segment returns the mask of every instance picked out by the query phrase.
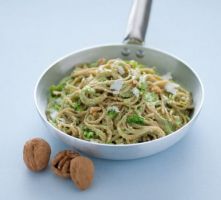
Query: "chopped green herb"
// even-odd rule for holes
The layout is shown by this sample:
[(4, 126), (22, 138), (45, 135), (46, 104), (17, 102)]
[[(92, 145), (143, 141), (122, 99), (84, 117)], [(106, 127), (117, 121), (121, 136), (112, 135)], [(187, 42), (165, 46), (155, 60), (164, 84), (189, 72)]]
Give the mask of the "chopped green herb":
[(126, 63), (130, 64), (132, 68), (143, 68), (144, 66), (143, 65), (139, 63), (134, 60), (129, 60), (131, 61), (126, 61)]
[(107, 113), (108, 116), (112, 119), (114, 119), (118, 114), (119, 113), (114, 110), (109, 110)]
[(99, 64), (97, 60), (96, 62), (89, 64), (88, 67), (98, 67), (98, 63)]
[(61, 85), (65, 85), (67, 82), (68, 81), (73, 78), (70, 76), (66, 76), (68, 77), (64, 77), (59, 83)]
[(131, 60), (127, 62), (132, 66), (130, 67), (136, 68), (137, 66), (137, 62), (133, 60)]
[(57, 85), (53, 85), (49, 88), (51, 96), (53, 97), (56, 96), (56, 92), (58, 92), (62, 91), (65, 85), (66, 84), (59, 84)]
[(86, 86), (82, 89), (84, 90), (88, 93), (91, 94), (95, 93), (95, 89), (89, 86)]
[(104, 76), (101, 77), (100, 78), (99, 76), (98, 81), (101, 81), (102, 82), (107, 80), (108, 79)]
[(147, 83), (145, 82), (143, 82), (139, 84), (138, 88), (143, 95), (147, 89)]
[(82, 109), (81, 102), (79, 101), (72, 103), (71, 107), (72, 105), (72, 109), (73, 108), (77, 111), (81, 111)]
[(128, 98), (132, 96), (134, 94), (130, 91), (125, 91), (127, 92), (123, 92), (119, 95), (124, 98)]
[(182, 121), (180, 117), (178, 116), (175, 117), (175, 122), (176, 126), (180, 127), (182, 125)]
[(170, 94), (169, 95), (169, 100), (172, 100), (174, 95)]
[(143, 117), (136, 114), (132, 114), (134, 115), (128, 116), (127, 121), (127, 123), (132, 124), (132, 123), (139, 124), (144, 124), (144, 118)]
[(173, 132), (173, 126), (171, 122), (167, 120), (165, 120), (164, 123), (164, 128), (163, 128), (166, 133), (168, 134), (172, 132)]
[(113, 119), (114, 118), (118, 115), (119, 111), (119, 108), (116, 106), (111, 106), (107, 108), (107, 115), (111, 118)]
[(86, 139), (89, 139), (94, 138), (95, 134), (95, 132), (89, 129), (84, 129), (83, 134)]
[(166, 134), (168, 134), (172, 132), (173, 132), (174, 128), (172, 123), (168, 120), (164, 118), (158, 114), (156, 116), (157, 122), (158, 122), (160, 127), (164, 130)]
[(62, 105), (54, 104), (52, 107), (56, 110), (60, 110), (61, 106)]
[(153, 103), (159, 100), (159, 98), (157, 94), (152, 92), (149, 92), (145, 94), (145, 100), (148, 102)]

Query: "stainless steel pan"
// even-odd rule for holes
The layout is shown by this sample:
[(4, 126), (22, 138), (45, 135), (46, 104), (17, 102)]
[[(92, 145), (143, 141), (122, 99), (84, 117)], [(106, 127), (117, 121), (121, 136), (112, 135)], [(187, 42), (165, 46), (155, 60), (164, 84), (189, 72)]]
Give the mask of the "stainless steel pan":
[[(185, 63), (179, 59), (164, 52), (154, 49), (142, 46), (145, 36), (151, 5), (151, 0), (135, 0), (133, 6), (129, 20), (127, 34), (124, 41), (124, 44), (114, 44), (87, 48), (67, 55), (61, 58), (49, 66), (39, 79), (36, 85), (34, 96), (37, 109), (44, 122), (49, 129), (50, 133), (72, 147), (77, 149), (89, 155), (100, 158), (121, 160), (128, 159), (133, 159), (151, 155), (157, 153), (166, 149), (181, 139), (188, 131), (188, 130), (196, 119), (201, 109), (203, 101), (204, 93), (202, 84), (197, 74)], [(46, 120), (45, 110), (47, 103), (48, 89), (51, 85), (56, 83), (70, 72), (76, 64), (94, 61), (103, 57), (108, 59), (112, 58), (133, 59), (150, 66), (156, 66), (157, 70), (161, 73), (171, 72), (176, 81), (192, 92), (194, 103), (194, 112), (190, 121), (180, 129), (164, 137), (151, 141), (135, 144), (128, 144), (114, 145), (93, 143), (70, 136), (54, 127)]]

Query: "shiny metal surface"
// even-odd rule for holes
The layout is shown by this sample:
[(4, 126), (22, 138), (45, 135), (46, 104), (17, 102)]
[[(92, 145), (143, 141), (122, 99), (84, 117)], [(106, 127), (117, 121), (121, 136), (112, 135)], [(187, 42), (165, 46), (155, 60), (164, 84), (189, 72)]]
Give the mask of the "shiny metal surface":
[(146, 32), (149, 20), (152, 2), (152, 0), (134, 0), (134, 1), (130, 14), (128, 22), (128, 25), (124, 42), (128, 44), (140, 44), (140, 45), (144, 43)]
[[(91, 156), (108, 159), (122, 160), (139, 158), (157, 153), (166, 149), (181, 139), (184, 135), (188, 133), (188, 129), (190, 128), (197, 117), (201, 109), (203, 101), (204, 93), (202, 84), (199, 78), (195, 72), (183, 62), (175, 57), (160, 51), (135, 45), (106, 45), (82, 50), (75, 52), (60, 59), (54, 63), (43, 73), (38, 82), (35, 89), (35, 103), (39, 113), (44, 122), (49, 129), (51, 134), (55, 136), (72, 147), (77, 149)], [(114, 145), (93, 143), (70, 136), (54, 127), (46, 120), (45, 109), (47, 104), (48, 90), (49, 86), (56, 83), (71, 71), (76, 64), (93, 61), (101, 57), (110, 58), (115, 58), (119, 57), (125, 59), (135, 59), (139, 62), (146, 64), (148, 66), (155, 66), (160, 74), (163, 74), (167, 72), (171, 72), (176, 81), (192, 92), (193, 96), (195, 109), (192, 118), (185, 126), (169, 135), (152, 141), (142, 143), (125, 145)], [(126, 46), (130, 51), (130, 55), (125, 57), (121, 53)], [(137, 58), (136, 53), (140, 48), (144, 53), (144, 58)]]

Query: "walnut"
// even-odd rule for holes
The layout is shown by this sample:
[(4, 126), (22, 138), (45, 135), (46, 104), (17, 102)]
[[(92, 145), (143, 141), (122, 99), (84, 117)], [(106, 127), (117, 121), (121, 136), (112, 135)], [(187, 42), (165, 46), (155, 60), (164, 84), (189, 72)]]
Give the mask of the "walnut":
[(92, 114), (102, 110), (100, 107), (91, 107), (89, 111), (90, 114)]
[(27, 167), (32, 171), (39, 171), (44, 169), (47, 167), (49, 159), (50, 159), (51, 149), (49, 144), (44, 140), (40, 138), (34, 138), (32, 139), (27, 141), (24, 146), (23, 151), (23, 159)]
[(79, 189), (84, 190), (88, 188), (91, 184), (93, 179), (94, 173), (94, 167), (93, 162), (89, 159), (85, 157), (81, 156), (78, 156), (78, 157), (72, 160), (71, 159), (70, 170), (70, 175), (72, 180)]
[(132, 82), (133, 86), (137, 86), (138, 82), (138, 81), (134, 79), (133, 81), (132, 79)]
[(75, 158), (80, 155), (79, 153), (71, 151), (72, 150), (65, 150), (60, 152), (59, 152), (51, 162), (51, 167), (54, 173), (59, 176), (66, 178), (70, 177), (70, 164), (71, 160)]
[(157, 93), (157, 94), (161, 94), (162, 93), (162, 89), (156, 85), (154, 85), (153, 87), (152, 85), (151, 91)]
[(105, 58), (100, 58), (98, 61), (98, 65), (102, 65), (105, 64), (106, 60)]

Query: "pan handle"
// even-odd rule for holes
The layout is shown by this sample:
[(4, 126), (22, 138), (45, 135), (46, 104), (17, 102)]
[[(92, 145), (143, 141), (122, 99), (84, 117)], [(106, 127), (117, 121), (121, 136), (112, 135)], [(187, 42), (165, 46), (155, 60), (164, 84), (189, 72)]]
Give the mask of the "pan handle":
[(134, 0), (134, 1), (130, 14), (127, 27), (126, 36), (124, 40), (124, 43), (129, 44), (135, 44), (142, 45), (144, 42), (147, 28), (150, 14), (151, 8), (152, 0)]

